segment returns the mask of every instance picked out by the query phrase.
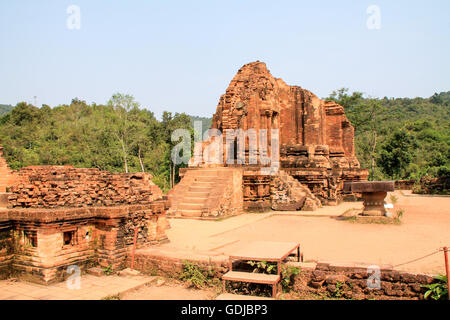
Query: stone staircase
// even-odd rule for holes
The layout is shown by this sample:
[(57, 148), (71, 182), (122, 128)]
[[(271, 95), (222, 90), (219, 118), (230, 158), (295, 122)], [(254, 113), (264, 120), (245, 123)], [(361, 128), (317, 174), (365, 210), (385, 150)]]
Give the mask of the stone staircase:
[(221, 183), (218, 176), (217, 170), (202, 170), (198, 171), (198, 175), (189, 187), (182, 200), (178, 206), (178, 210), (181, 216), (188, 217), (202, 217), (202, 211), (216, 183)]
[(226, 215), (233, 215), (238, 214), (242, 206), (242, 194), (241, 185), (242, 175), (237, 174), (233, 169), (221, 168), (197, 168), (186, 170), (182, 179), (168, 194), (170, 205), (167, 215), (175, 217), (193, 218), (212, 219), (216, 219)]

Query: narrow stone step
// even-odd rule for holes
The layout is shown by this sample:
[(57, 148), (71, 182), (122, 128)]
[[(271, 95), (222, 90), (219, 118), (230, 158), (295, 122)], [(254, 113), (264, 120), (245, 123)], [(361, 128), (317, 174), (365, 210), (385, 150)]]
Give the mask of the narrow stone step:
[(186, 199), (196, 199), (201, 200), (199, 199), (206, 201), (208, 199), (208, 195), (201, 195), (205, 193), (195, 193), (187, 192), (185, 198)]
[(185, 197), (180, 204), (204, 204), (206, 202), (207, 198), (201, 198)]
[(199, 176), (195, 178), (195, 181), (216, 181), (218, 178), (217, 174), (216, 176)]
[(181, 210), (201, 210), (203, 207), (203, 203), (198, 204), (194, 203), (182, 203), (177, 207)]
[(280, 280), (280, 276), (278, 275), (272, 275), (260, 273), (239, 272), (237, 271), (230, 271), (223, 275), (222, 279), (224, 280), (255, 283), (268, 284), (274, 285), (277, 284)]
[(196, 172), (197, 176), (218, 176), (217, 170), (211, 169), (213, 170), (199, 170)]
[(205, 192), (203, 191), (199, 192), (195, 191), (190, 191), (186, 192), (186, 197), (196, 198), (196, 197), (200, 198), (204, 198), (207, 199), (209, 194), (209, 192)]
[(212, 186), (216, 183), (218, 182), (216, 181), (196, 181), (192, 184), (195, 186), (199, 186), (201, 187), (208, 186)]
[(202, 213), (201, 210), (192, 210), (182, 209), (184, 210), (179, 210), (179, 213), (182, 215), (180, 216), (189, 217), (201, 217)]
[(210, 190), (211, 192), (212, 186), (208, 187), (204, 186), (190, 186), (188, 191), (199, 192), (208, 192), (209, 194)]
[(265, 297), (251, 296), (241, 295), (228, 293), (224, 293), (217, 296), (215, 300), (274, 300), (276, 299)]

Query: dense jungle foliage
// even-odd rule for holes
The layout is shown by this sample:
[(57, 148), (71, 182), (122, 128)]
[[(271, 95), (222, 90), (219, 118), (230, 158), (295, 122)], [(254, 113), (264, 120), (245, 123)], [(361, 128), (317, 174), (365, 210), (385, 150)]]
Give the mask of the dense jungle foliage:
[(346, 115), (355, 128), (355, 143), (356, 153), (362, 167), (369, 169), (371, 180), (398, 179), (416, 179), (426, 176), (433, 177), (446, 176), (450, 175), (450, 91), (436, 94), (429, 98), (386, 98), (380, 99), (366, 98), (360, 91), (349, 94), (348, 89), (341, 89), (332, 93), (327, 99), (335, 101), (345, 107)]
[[(39, 108), (23, 102), (18, 104), (8, 113), (0, 117), (0, 142), (3, 146), (5, 155), (11, 168), (16, 169), (31, 165), (73, 165), (77, 167), (93, 167), (114, 172), (150, 172), (153, 176), (153, 181), (164, 190), (169, 190), (174, 169), (170, 160), (172, 147), (179, 142), (171, 142), (171, 133), (178, 128), (185, 128), (191, 131), (191, 118), (185, 114), (164, 112), (161, 120), (157, 120), (151, 111), (141, 108), (131, 95), (115, 94), (106, 105), (89, 104), (74, 98), (70, 105), (62, 105), (52, 108), (46, 105)], [(178, 176), (178, 167), (174, 176)]]
[[(171, 150), (179, 141), (171, 142), (172, 131), (179, 128), (188, 129), (192, 134), (194, 121), (201, 121), (204, 131), (210, 127), (211, 119), (206, 117), (191, 117), (185, 114), (164, 112), (161, 120), (157, 119), (151, 111), (141, 107), (131, 95), (115, 94), (106, 105), (88, 104), (78, 99), (73, 99), (70, 105), (62, 105), (52, 108), (46, 105), (39, 108), (24, 102), (19, 103), (14, 107), (7, 105), (0, 105), (0, 142), (3, 146), (6, 159), (13, 170), (30, 165), (73, 165), (77, 167), (93, 167), (114, 172), (133, 172), (142, 171), (149, 172), (154, 176), (153, 181), (165, 191), (169, 189), (173, 180), (178, 181), (178, 165), (174, 169), (171, 162)], [(341, 89), (332, 93), (327, 99), (334, 100), (344, 106), (347, 116), (355, 128), (355, 142), (357, 155), (362, 167), (368, 168), (373, 180), (418, 178), (424, 176), (438, 177), (450, 175), (450, 92), (436, 94), (429, 98), (395, 98), (374, 99), (365, 97), (361, 92), (349, 93), (347, 89)]]

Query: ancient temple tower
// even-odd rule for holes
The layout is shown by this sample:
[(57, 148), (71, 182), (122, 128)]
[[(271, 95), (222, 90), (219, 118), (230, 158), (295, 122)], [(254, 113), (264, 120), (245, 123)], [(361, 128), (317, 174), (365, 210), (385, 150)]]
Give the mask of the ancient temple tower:
[[(221, 133), (223, 142), (222, 162), (213, 166), (211, 161), (191, 161), (190, 168), (209, 168), (213, 167), (230, 168), (242, 168), (242, 175), (244, 200), (247, 204), (264, 203), (262, 207), (267, 206), (273, 197), (270, 190), (275, 176), (265, 176), (260, 169), (266, 165), (262, 160), (266, 155), (279, 162), (279, 169), (284, 172), (277, 177), (286, 174), (308, 188), (324, 204), (335, 204), (343, 198), (343, 181), (358, 181), (367, 179), (368, 171), (361, 168), (354, 151), (354, 129), (345, 114), (343, 107), (335, 103), (322, 100), (309, 91), (297, 86), (287, 85), (283, 80), (273, 77), (267, 68), (265, 63), (257, 61), (244, 65), (233, 78), (225, 92), (220, 98), (217, 108), (212, 120), (212, 128)], [(239, 150), (229, 144), (234, 138), (230, 139), (230, 134), (236, 134), (236, 131), (245, 132), (244, 144), (245, 161), (230, 162), (226, 160), (235, 158)], [(209, 155), (214, 153), (214, 157), (205, 157), (209, 159), (216, 159), (219, 149), (211, 148), (218, 140), (209, 139), (196, 146), (196, 152)], [(257, 157), (257, 162), (249, 162), (250, 153)], [(276, 144), (278, 148), (271, 148)]]
[[(279, 129), (280, 144), (283, 167), (322, 167), (359, 168), (359, 163), (355, 156), (354, 149), (354, 130), (344, 113), (343, 107), (333, 102), (325, 102), (307, 90), (297, 86), (289, 86), (283, 80), (272, 77), (264, 62), (253, 62), (242, 67), (234, 77), (226, 91), (221, 97), (212, 121), (212, 127), (218, 129), (225, 134), (227, 129), (253, 129), (257, 131), (261, 129)], [(272, 141), (268, 136), (268, 145)]]

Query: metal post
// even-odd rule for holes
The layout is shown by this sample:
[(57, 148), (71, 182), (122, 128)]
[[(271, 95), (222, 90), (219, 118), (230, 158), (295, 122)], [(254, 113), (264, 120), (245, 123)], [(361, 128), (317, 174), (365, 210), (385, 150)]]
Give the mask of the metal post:
[(449, 275), (450, 275), (448, 259), (448, 249), (447, 247), (443, 247), (445, 261), (446, 273), (447, 278), (448, 294), (448, 298), (450, 301), (450, 279)]
[(132, 271), (134, 267), (134, 261), (135, 253), (136, 243), (137, 237), (138, 227), (135, 227), (134, 234), (133, 247), (132, 252), (131, 269)]

